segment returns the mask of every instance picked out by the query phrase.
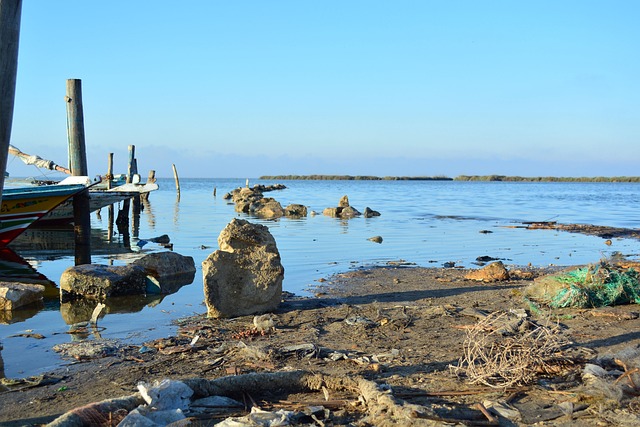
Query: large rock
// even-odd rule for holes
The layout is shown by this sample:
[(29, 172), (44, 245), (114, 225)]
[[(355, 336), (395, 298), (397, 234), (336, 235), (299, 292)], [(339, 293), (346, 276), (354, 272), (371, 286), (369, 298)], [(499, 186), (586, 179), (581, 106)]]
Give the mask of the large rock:
[(509, 279), (509, 274), (503, 263), (501, 261), (497, 261), (486, 266), (478, 270), (473, 270), (466, 274), (465, 279), (487, 282), (491, 282), (507, 280)]
[(42, 300), (45, 289), (45, 287), (41, 285), (12, 282), (0, 282), (0, 310), (12, 310)]
[(239, 219), (233, 219), (219, 235), (218, 242), (220, 249), (211, 254), (202, 264), (205, 300), (210, 318), (233, 317), (271, 311), (277, 308), (281, 300), (284, 271), (275, 240), (266, 226), (255, 224)]
[(102, 299), (113, 296), (142, 294), (146, 292), (147, 273), (143, 267), (137, 265), (117, 266), (111, 266), (92, 264), (86, 264), (67, 268), (62, 274), (60, 281), (60, 287), (63, 300), (84, 296), (98, 299)]
[(193, 257), (182, 255), (171, 251), (148, 254), (132, 263), (145, 269), (147, 275), (147, 279), (146, 293), (155, 294), (167, 294), (175, 292), (182, 286), (193, 283), (196, 271), (195, 263)]
[(171, 251), (148, 254), (132, 263), (133, 265), (137, 265), (143, 267), (147, 273), (159, 279), (170, 277), (177, 275), (190, 274), (194, 274), (196, 271), (195, 263), (193, 257), (182, 255)]

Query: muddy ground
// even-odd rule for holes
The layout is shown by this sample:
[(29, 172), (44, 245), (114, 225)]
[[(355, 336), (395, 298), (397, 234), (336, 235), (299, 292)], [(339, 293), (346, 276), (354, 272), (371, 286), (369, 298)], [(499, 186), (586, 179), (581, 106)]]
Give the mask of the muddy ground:
[[(331, 378), (362, 378), (391, 388), (389, 394), (399, 406), (413, 404), (428, 410), (410, 410), (409, 419), (400, 419), (387, 408), (375, 415), (389, 418), (377, 422), (355, 388), (315, 390), (307, 392), (280, 390), (246, 390), (234, 396), (248, 408), (255, 405), (267, 410), (283, 409), (301, 411), (320, 404), (325, 409), (308, 418), (298, 418), (298, 425), (423, 425), (634, 425), (640, 418), (640, 401), (636, 396), (633, 357), (640, 344), (640, 322), (638, 305), (623, 305), (611, 308), (537, 310), (523, 298), (523, 291), (536, 277), (550, 270), (509, 267), (511, 279), (487, 284), (465, 279), (466, 270), (418, 268), (400, 264), (349, 272), (319, 283), (316, 298), (298, 298), (288, 294), (274, 317), (274, 326), (261, 333), (255, 330), (252, 316), (223, 320), (195, 317), (181, 321), (179, 334), (175, 338), (124, 346), (116, 344), (68, 357), (73, 363), (38, 380), (12, 384), (0, 396), (0, 425), (41, 425), (76, 407), (107, 399), (135, 394), (139, 381), (194, 378), (212, 379), (253, 373), (301, 370)], [(463, 354), (467, 334), (486, 314), (506, 312), (523, 308), (533, 322), (559, 322), (557, 334), (564, 339), (562, 363), (519, 384), (495, 388), (471, 381), (463, 372), (452, 370)], [(609, 362), (597, 361), (608, 371), (619, 370), (594, 388), (587, 385), (581, 373), (586, 363), (594, 361), (607, 356)], [(229, 411), (212, 409), (193, 416), (194, 425), (213, 425), (226, 417), (247, 414), (242, 408)], [(112, 410), (102, 425), (115, 425), (125, 412)], [(484, 409), (498, 402), (515, 411), (498, 414)], [(603, 393), (604, 381), (611, 390)]]

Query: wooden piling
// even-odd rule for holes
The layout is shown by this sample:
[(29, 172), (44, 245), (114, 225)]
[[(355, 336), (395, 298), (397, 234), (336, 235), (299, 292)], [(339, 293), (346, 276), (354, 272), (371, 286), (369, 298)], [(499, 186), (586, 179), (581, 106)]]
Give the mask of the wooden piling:
[(107, 180), (106, 184), (106, 188), (109, 189), (113, 188), (112, 187), (113, 181), (113, 159), (114, 153), (109, 153), (108, 156), (108, 167), (106, 179)]
[(0, 0), (0, 200), (4, 183), (4, 173), (6, 169), (8, 152), (10, 140), (14, 107), (18, 54), (22, 0)]
[(88, 175), (88, 169), (86, 155), (83, 109), (81, 79), (68, 79), (66, 83), (67, 93), (65, 98), (67, 105), (67, 127), (69, 143), (69, 165), (73, 176), (79, 176)]
[(129, 156), (128, 159), (127, 181), (129, 183), (131, 183), (132, 182), (133, 176), (136, 172), (135, 171), (136, 166), (135, 165), (135, 145), (130, 145), (129, 144), (128, 149)]
[[(155, 183), (156, 181), (155, 174), (155, 170), (150, 170), (148, 174), (147, 183)], [(143, 202), (148, 201), (150, 192), (145, 192), (147, 193), (142, 193), (140, 198)], [(144, 202), (143, 205), (144, 207)]]
[[(118, 213), (116, 221), (118, 231), (123, 237), (123, 244), (128, 247), (130, 239), (129, 228), (129, 215), (131, 202), (129, 198), (122, 201), (122, 207)], [(126, 182), (131, 183), (133, 178), (135, 163), (134, 164), (135, 156), (135, 145), (128, 145), (128, 165)]]
[[(108, 206), (108, 236), (107, 240), (110, 242), (112, 241), (114, 225), (114, 205), (112, 204)], [(113, 163), (114, 153), (109, 153), (108, 158), (108, 166), (106, 179), (107, 181), (106, 183), (107, 189), (111, 189), (113, 182)]]
[(176, 188), (178, 194), (180, 194), (180, 187), (178, 175), (177, 170), (175, 164), (172, 164), (173, 171)]
[[(67, 93), (65, 98), (67, 106), (67, 121), (69, 145), (69, 166), (73, 176), (84, 176), (88, 175), (85, 140), (81, 83), (80, 79), (68, 79), (66, 85)], [(91, 229), (90, 218), (89, 195), (88, 188), (73, 196), (74, 218), (75, 252), (75, 265), (91, 264), (90, 233)]]

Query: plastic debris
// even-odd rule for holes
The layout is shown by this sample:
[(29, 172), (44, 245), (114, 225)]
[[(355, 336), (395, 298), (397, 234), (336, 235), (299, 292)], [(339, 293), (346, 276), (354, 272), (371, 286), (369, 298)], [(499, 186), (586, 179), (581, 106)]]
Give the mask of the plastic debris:
[(149, 427), (164, 426), (181, 421), (187, 419), (180, 409), (156, 411), (148, 407), (142, 406), (131, 411), (118, 425), (118, 427)]
[(164, 379), (160, 382), (156, 381), (151, 385), (144, 382), (138, 383), (138, 388), (143, 398), (147, 404), (157, 410), (176, 409), (187, 409), (193, 392), (194, 391), (181, 381)]
[(280, 410), (273, 412), (265, 411), (253, 406), (249, 415), (242, 417), (230, 417), (215, 425), (218, 427), (274, 427), (287, 426), (291, 425), (290, 419), (295, 413), (290, 411)]

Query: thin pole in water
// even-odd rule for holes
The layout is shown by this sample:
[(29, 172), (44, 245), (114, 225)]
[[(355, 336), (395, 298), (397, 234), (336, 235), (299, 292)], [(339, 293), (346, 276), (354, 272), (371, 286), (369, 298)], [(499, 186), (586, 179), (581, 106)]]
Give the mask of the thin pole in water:
[(180, 187), (178, 175), (177, 170), (175, 164), (172, 164), (173, 171), (175, 182), (177, 193), (180, 194)]

